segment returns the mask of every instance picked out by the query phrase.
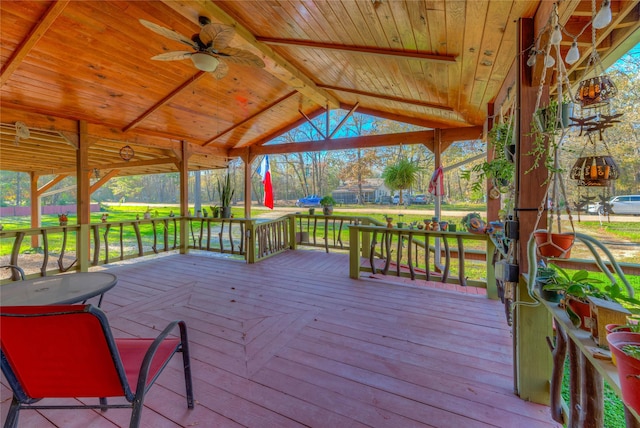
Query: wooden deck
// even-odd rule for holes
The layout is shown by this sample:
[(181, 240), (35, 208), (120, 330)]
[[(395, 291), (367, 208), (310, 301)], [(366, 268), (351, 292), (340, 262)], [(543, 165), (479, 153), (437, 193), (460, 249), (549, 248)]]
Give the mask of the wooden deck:
[[(103, 305), (116, 336), (154, 336), (172, 319), (184, 319), (188, 324), (194, 377), (195, 409), (187, 410), (180, 358), (174, 358), (149, 393), (142, 419), (146, 427), (298, 427), (403, 427), (423, 426), (446, 427), (526, 427), (559, 426), (551, 420), (547, 407), (522, 401), (513, 394), (511, 338), (501, 303), (477, 295), (391, 282), (384, 279), (348, 279), (348, 256), (301, 250), (284, 253), (253, 265), (195, 254), (154, 257), (105, 268), (119, 277), (119, 283), (105, 297)], [(111, 409), (104, 413), (87, 410), (21, 411), (19, 427), (105, 427), (128, 426), (130, 410)], [(3, 422), (11, 395), (4, 378), (1, 391)]]

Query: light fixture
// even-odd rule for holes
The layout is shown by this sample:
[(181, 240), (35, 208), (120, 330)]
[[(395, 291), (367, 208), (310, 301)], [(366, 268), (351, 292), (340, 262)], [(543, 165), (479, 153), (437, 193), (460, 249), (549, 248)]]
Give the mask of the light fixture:
[(547, 54), (545, 58), (545, 66), (546, 68), (550, 68), (554, 66), (555, 64), (555, 59), (549, 54)]
[(219, 60), (213, 56), (209, 54), (201, 52), (197, 52), (193, 54), (192, 53), (191, 58), (196, 68), (202, 71), (212, 72), (216, 69), (219, 63)]
[(567, 53), (565, 59), (566, 63), (571, 64), (569, 65), (573, 64), (578, 61), (580, 57), (580, 53), (577, 47), (577, 42), (574, 40), (572, 43), (571, 47)]
[(601, 8), (596, 15), (593, 21), (593, 27), (597, 29), (601, 29), (606, 27), (611, 22), (612, 18), (612, 14), (611, 9), (610, 0), (603, 0)]
[(550, 39), (550, 43), (554, 45), (557, 45), (561, 42), (562, 38), (562, 33), (559, 25), (556, 25), (554, 31), (553, 31)]
[(99, 180), (100, 178), (100, 173), (98, 169), (99, 168), (95, 168), (94, 167), (93, 172), (95, 179)]
[(535, 49), (532, 49), (530, 53), (527, 61), (527, 65), (530, 67), (533, 67), (536, 63), (536, 57), (538, 53)]

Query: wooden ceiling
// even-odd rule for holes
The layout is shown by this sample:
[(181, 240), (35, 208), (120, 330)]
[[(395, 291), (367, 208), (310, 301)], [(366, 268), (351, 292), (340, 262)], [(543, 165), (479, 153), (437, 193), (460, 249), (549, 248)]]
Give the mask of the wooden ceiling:
[[(1, 117), (0, 169), (45, 174), (73, 174), (80, 126), (85, 126), (89, 144), (89, 165), (103, 174), (123, 175), (177, 171), (184, 141), (189, 144), (189, 169), (223, 168), (229, 159), (250, 150), (254, 153), (278, 152), (279, 148), (264, 143), (306, 120), (325, 113), (326, 108), (350, 110), (428, 127), (449, 130), (454, 136), (477, 135), (487, 116), (487, 105), (503, 95), (514, 78), (513, 65), (516, 58), (516, 19), (550, 12), (553, 2), (536, 0), (463, 0), (239, 1), (4, 1), (0, 2)], [(198, 16), (235, 27), (236, 33), (229, 46), (250, 51), (265, 61), (264, 69), (229, 63), (229, 74), (221, 79), (196, 69), (190, 60), (164, 62), (149, 59), (156, 54), (185, 49), (185, 45), (151, 31), (139, 23), (141, 18), (190, 37), (199, 31)], [(604, 58), (620, 56), (638, 40), (638, 0), (612, 0), (613, 24), (598, 33), (599, 51)], [(591, 1), (565, 0), (558, 5), (561, 21), (576, 32), (591, 18)], [(590, 39), (589, 30), (579, 40), (583, 58), (568, 71), (579, 76), (587, 58)], [(30, 130), (30, 137), (16, 140), (15, 122), (23, 122)], [(127, 144), (136, 152), (130, 161), (121, 160), (119, 150)], [(568, 50), (571, 40), (563, 41), (563, 50)], [(323, 142), (323, 148), (331, 148), (331, 140)]]

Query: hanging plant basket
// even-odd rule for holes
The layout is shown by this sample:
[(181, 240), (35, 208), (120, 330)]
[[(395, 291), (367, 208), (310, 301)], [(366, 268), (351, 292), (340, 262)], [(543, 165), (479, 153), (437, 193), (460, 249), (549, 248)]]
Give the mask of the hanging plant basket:
[(595, 108), (607, 105), (612, 98), (617, 94), (617, 88), (611, 79), (606, 75), (595, 76), (581, 81), (575, 96), (575, 101), (579, 103), (582, 108)]
[(590, 156), (578, 158), (572, 168), (571, 175), (572, 179), (578, 180), (578, 186), (608, 186), (611, 180), (615, 180), (619, 178), (620, 172), (619, 168), (613, 158), (614, 157), (608, 156)]
[(538, 255), (542, 257), (563, 258), (569, 258), (570, 256), (571, 249), (575, 240), (575, 235), (572, 233), (551, 233), (547, 231), (540, 231), (538, 232), (534, 232), (534, 237), (536, 244)]

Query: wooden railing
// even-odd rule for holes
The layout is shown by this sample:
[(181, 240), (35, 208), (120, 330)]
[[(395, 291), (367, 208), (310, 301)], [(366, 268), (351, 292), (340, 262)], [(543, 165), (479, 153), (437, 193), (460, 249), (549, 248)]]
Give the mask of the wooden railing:
[(247, 230), (251, 230), (252, 220), (231, 218), (230, 219), (212, 218), (188, 217), (190, 239), (188, 248), (207, 251), (215, 252), (223, 254), (231, 254), (246, 257), (247, 253)]
[[(148, 220), (139, 220), (96, 223), (90, 224), (88, 237), (90, 252), (90, 264), (94, 266), (105, 264), (120, 260), (125, 260), (175, 250), (178, 246), (179, 218), (156, 218)], [(0, 232), (0, 236), (3, 255), (10, 246), (10, 254), (7, 263), (22, 267), (29, 276), (45, 276), (79, 269), (77, 244), (81, 227), (77, 225), (68, 225), (17, 230)], [(33, 251), (31, 247), (31, 237), (38, 237), (41, 250)], [(31, 259), (27, 262), (22, 260), (27, 257)], [(40, 265), (34, 268), (34, 261)]]
[(254, 237), (254, 247), (255, 255), (252, 260), (247, 260), (250, 262), (256, 262), (285, 251), (291, 248), (292, 244), (291, 234), (290, 219), (286, 217), (282, 217), (277, 219), (263, 222), (257, 222), (253, 223)]
[(359, 216), (346, 216), (330, 215), (332, 216), (318, 215), (297, 214), (288, 216), (293, 222), (292, 228), (294, 231), (295, 241), (295, 245), (323, 248), (328, 253), (331, 249), (338, 250), (349, 250), (349, 236), (348, 231), (350, 226), (362, 224), (365, 225), (382, 225), (383, 223), (369, 217)]
[[(357, 279), (362, 271), (402, 277), (408, 277), (414, 280), (419, 279), (460, 284), (486, 288), (489, 296), (494, 298), (495, 286), (495, 279), (491, 257), (484, 257), (486, 273), (485, 279), (468, 279), (466, 275), (466, 267), (470, 260), (466, 256), (465, 241), (481, 241), (485, 243), (485, 254), (493, 254), (494, 248), (493, 243), (484, 235), (472, 234), (465, 232), (430, 231), (380, 226), (355, 225), (350, 227), (350, 276)], [(453, 276), (454, 266), (457, 275)]]

